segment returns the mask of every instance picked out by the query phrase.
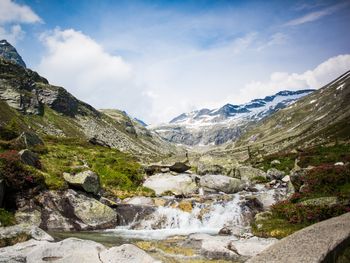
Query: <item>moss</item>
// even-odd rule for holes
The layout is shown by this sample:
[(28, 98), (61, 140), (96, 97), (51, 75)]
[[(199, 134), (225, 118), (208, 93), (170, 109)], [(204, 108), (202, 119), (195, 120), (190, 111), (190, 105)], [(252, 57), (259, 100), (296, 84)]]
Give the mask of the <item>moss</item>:
[(16, 224), (16, 221), (14, 215), (10, 212), (9, 212), (4, 209), (0, 208), (0, 220), (1, 226), (6, 227), (6, 226), (10, 226)]

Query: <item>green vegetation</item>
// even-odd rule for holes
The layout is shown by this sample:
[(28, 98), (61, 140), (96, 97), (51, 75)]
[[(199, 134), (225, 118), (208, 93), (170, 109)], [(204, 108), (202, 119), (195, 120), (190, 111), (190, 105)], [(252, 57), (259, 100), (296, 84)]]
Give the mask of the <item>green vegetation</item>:
[(140, 165), (135, 158), (118, 150), (90, 144), (75, 138), (68, 138), (46, 137), (46, 144), (47, 152), (41, 155), (41, 160), (46, 183), (50, 189), (60, 189), (66, 187), (62, 176), (64, 172), (77, 173), (83, 170), (90, 169), (97, 173), (100, 177), (102, 186), (111, 194), (121, 197), (126, 197), (134, 194), (153, 195), (154, 193), (148, 189), (139, 187), (143, 179), (143, 173)]
[(257, 177), (253, 177), (252, 180), (254, 182), (260, 184), (269, 182), (270, 180), (262, 176), (255, 176)]
[(10, 226), (15, 224), (16, 222), (14, 215), (10, 212), (9, 212), (4, 209), (0, 208), (0, 222), (2, 227)]

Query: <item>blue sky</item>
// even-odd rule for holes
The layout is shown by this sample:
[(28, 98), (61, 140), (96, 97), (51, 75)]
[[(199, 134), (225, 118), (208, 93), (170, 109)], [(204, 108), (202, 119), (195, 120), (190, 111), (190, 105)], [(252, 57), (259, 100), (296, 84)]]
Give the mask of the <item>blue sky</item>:
[(284, 89), (318, 88), (350, 68), (350, 35), (347, 28), (350, 23), (350, 1), (150, 1), (56, 0), (0, 0), (0, 38), (6, 38), (14, 44), (22, 55), (27, 65), (49, 79), (52, 84), (63, 86), (76, 96), (98, 108), (120, 108), (150, 123), (166, 122), (180, 113), (205, 107), (214, 108), (227, 103), (242, 103), (254, 98), (269, 95)]

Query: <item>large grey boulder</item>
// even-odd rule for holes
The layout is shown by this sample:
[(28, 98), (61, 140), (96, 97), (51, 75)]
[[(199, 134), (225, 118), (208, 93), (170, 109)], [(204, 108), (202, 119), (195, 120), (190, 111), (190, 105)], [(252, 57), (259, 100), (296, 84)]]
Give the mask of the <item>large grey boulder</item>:
[(31, 166), (38, 168), (42, 167), (41, 166), (39, 158), (39, 156), (35, 153), (27, 149), (23, 149), (25, 150), (22, 150), (18, 153), (21, 161), (25, 164)]
[(335, 262), (336, 257), (342, 252), (340, 251), (349, 244), (350, 236), (350, 213), (346, 213), (346, 214), (323, 221), (300, 230), (269, 247), (253, 258), (247, 261), (247, 263), (281, 263), (279, 262), (295, 263), (306, 262), (310, 263), (329, 262)]
[(89, 170), (74, 174), (64, 173), (63, 176), (65, 180), (71, 186), (78, 189), (83, 190), (88, 193), (96, 194), (99, 192), (100, 188), (100, 183), (99, 176), (95, 173)]
[(144, 205), (122, 204), (118, 204), (115, 209), (118, 215), (118, 225), (126, 225), (134, 227), (136, 226), (146, 218), (154, 212), (155, 212), (156, 208), (155, 206)]
[(200, 186), (205, 190), (213, 190), (217, 192), (232, 193), (238, 192), (238, 191), (242, 190), (243, 186), (244, 186), (241, 180), (222, 175), (205, 175), (200, 178)]
[(266, 178), (267, 176), (265, 172), (259, 169), (251, 167), (252, 166), (241, 166), (237, 168), (236, 171), (235, 177), (242, 179), (240, 180), (249, 181), (253, 181), (251, 180), (257, 177), (261, 177)]
[(43, 193), (37, 198), (37, 202), (40, 204), (42, 213), (42, 221), (40, 226), (44, 229), (53, 230), (88, 230), (108, 228), (112, 228), (116, 226), (117, 222), (117, 213), (111, 208), (94, 199), (83, 194), (78, 193), (71, 189), (63, 192), (57, 191), (47, 191)]
[(279, 170), (275, 168), (270, 168), (267, 172), (267, 178), (271, 180), (276, 179), (276, 180), (280, 180), (285, 176), (285, 172)]
[(50, 262), (71, 263), (75, 262), (94, 263), (137, 263), (154, 263), (158, 262), (155, 260), (145, 252), (134, 245), (126, 244), (119, 247), (113, 247), (108, 249), (104, 246), (93, 241), (77, 239), (78, 238), (69, 238), (59, 242), (38, 241), (33, 239), (10, 247), (0, 248), (0, 263), (9, 263), (7, 262), (16, 263), (41, 263)]
[(175, 176), (168, 173), (158, 174), (151, 176), (144, 182), (143, 186), (154, 190), (157, 195), (161, 195), (167, 192), (171, 192), (176, 195), (190, 195), (198, 191), (198, 188), (196, 184), (193, 180), (190, 175), (186, 174), (179, 174)]

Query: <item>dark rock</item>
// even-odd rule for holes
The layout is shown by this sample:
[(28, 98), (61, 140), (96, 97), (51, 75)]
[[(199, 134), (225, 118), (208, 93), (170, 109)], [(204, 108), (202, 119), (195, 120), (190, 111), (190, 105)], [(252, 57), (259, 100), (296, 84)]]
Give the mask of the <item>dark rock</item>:
[(106, 142), (95, 137), (91, 138), (90, 137), (89, 141), (91, 144), (96, 145), (97, 145), (110, 148), (110, 147)]
[(15, 143), (24, 146), (21, 148), (31, 148), (40, 145), (44, 145), (44, 143), (43, 141), (36, 133), (27, 131), (28, 132), (23, 132), (19, 137), (15, 139)]
[(176, 172), (179, 173), (183, 173), (190, 169), (192, 167), (182, 162), (176, 162), (176, 163), (170, 166), (169, 167), (170, 171)]
[(9, 43), (5, 40), (1, 40), (0, 43), (0, 57), (4, 58), (4, 59), (12, 62), (25, 68), (26, 67), (25, 63), (22, 58), (18, 53), (16, 49)]
[(231, 229), (227, 227), (223, 227), (222, 230), (221, 228), (218, 234), (221, 235), (232, 235), (232, 230)]
[(20, 159), (24, 164), (38, 168), (41, 168), (41, 164), (39, 158), (39, 156), (35, 153), (34, 153), (27, 149), (23, 149), (25, 150), (22, 150), (18, 153), (20, 157)]
[(119, 225), (129, 225), (133, 223), (137, 223), (142, 220), (149, 215), (153, 213), (156, 209), (156, 208), (152, 206), (148, 206), (125, 204), (118, 204), (115, 210), (117, 212)]

